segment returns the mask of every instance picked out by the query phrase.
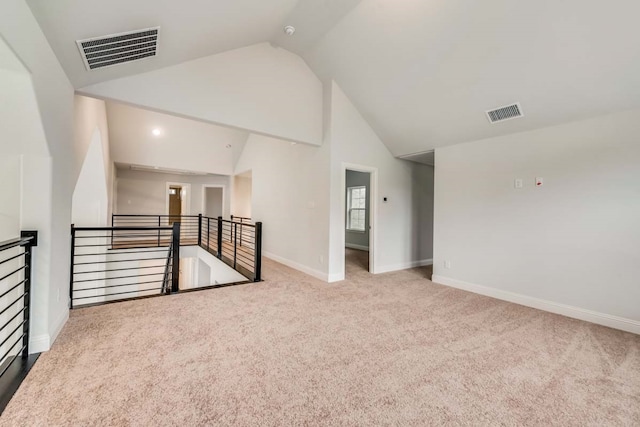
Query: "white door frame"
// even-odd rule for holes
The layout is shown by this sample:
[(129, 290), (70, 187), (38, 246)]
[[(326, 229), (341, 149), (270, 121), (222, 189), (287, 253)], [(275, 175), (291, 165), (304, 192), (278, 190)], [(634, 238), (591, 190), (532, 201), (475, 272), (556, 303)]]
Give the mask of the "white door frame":
[(222, 188), (222, 215), (224, 218), (226, 205), (225, 201), (226, 191), (226, 186), (222, 184), (203, 184), (202, 189), (202, 197), (201, 212), (203, 216), (207, 213), (205, 212), (206, 206), (206, 188)]
[(165, 210), (165, 214), (168, 215), (169, 213), (169, 190), (171, 186), (178, 186), (182, 187), (183, 192), (186, 188), (186, 196), (181, 198), (181, 215), (190, 215), (191, 184), (190, 183), (170, 182), (166, 182), (165, 197), (166, 201)]
[(342, 263), (342, 277), (345, 277), (346, 266), (344, 262), (345, 258), (346, 232), (346, 170), (369, 173), (370, 175), (370, 195), (369, 218), (369, 272), (373, 274), (377, 273), (377, 265), (375, 251), (377, 240), (377, 229), (378, 201), (378, 169), (374, 167), (343, 162), (341, 173), (341, 224), (342, 230), (340, 234), (341, 238), (340, 251)]

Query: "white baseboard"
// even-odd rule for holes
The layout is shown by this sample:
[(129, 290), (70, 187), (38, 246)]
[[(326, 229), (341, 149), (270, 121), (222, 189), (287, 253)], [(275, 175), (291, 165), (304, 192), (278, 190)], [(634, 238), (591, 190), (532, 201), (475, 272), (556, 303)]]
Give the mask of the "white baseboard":
[(377, 267), (375, 273), (376, 274), (384, 273), (402, 270), (424, 266), (433, 265), (433, 259), (425, 259), (423, 260), (414, 261), (392, 265)]
[(40, 353), (50, 350), (50, 340), (48, 334), (41, 334), (40, 335), (32, 336), (30, 339), (29, 350), (29, 354)]
[(364, 251), (369, 251), (369, 247), (367, 246), (360, 245), (348, 243), (346, 243), (345, 246), (347, 248)]
[(434, 275), (432, 279), (433, 282), (475, 293), (553, 313), (625, 331), (637, 334), (640, 334), (640, 321), (629, 319), (568, 305), (541, 299), (494, 288), (462, 281), (442, 276)]
[(345, 280), (345, 274), (343, 273), (336, 273), (334, 274), (330, 274), (328, 277), (328, 282), (331, 283), (337, 282)]
[(52, 332), (50, 332), (50, 345), (52, 345), (55, 341), (65, 325), (69, 318), (69, 313), (70, 311), (67, 307), (60, 315), (55, 323), (54, 323)]
[(263, 251), (262, 255), (270, 259), (292, 268), (302, 272), (325, 282), (329, 282), (329, 278), (328, 274), (293, 261), (287, 259), (269, 252)]
[(66, 323), (69, 317), (69, 310), (67, 309), (61, 314), (53, 326), (53, 330), (48, 334), (42, 334), (31, 337), (30, 341), (29, 350), (30, 354), (43, 352), (48, 351)]

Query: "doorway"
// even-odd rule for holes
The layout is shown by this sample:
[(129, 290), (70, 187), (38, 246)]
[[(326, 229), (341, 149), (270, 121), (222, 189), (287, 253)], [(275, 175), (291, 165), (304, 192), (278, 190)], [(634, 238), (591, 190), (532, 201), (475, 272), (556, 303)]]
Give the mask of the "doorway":
[(224, 208), (224, 188), (221, 186), (203, 186), (203, 212), (206, 217), (213, 218), (217, 218), (223, 216)]
[(235, 217), (250, 219), (252, 216), (252, 171), (249, 170), (242, 173), (235, 175), (233, 181), (231, 207), (231, 214)]
[(169, 216), (167, 221), (170, 226), (175, 222), (181, 222), (180, 216), (189, 215), (189, 207), (190, 185), (185, 183), (167, 182), (166, 185), (166, 211)]
[(180, 222), (180, 217), (182, 214), (182, 198), (181, 200), (182, 187), (178, 186), (169, 186), (169, 224), (171, 225), (175, 222)]
[(345, 275), (349, 276), (371, 272), (371, 192), (371, 172), (346, 168), (345, 174)]

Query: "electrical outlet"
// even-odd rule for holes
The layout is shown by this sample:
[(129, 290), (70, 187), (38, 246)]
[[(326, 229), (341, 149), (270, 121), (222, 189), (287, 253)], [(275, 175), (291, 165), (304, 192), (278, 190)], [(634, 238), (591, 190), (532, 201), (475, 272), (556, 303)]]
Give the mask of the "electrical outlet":
[(324, 262), (324, 258), (321, 254), (319, 257), (319, 262), (322, 266)]
[(451, 267), (451, 261), (447, 260), (444, 262), (444, 266), (446, 269), (450, 269)]
[(522, 189), (523, 187), (523, 180), (521, 179), (515, 179), (514, 182), (514, 188), (518, 189)]

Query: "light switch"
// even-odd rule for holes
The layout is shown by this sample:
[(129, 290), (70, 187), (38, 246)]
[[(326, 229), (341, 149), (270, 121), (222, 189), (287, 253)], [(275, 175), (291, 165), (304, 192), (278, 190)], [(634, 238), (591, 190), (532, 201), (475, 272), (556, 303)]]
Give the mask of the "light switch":
[(535, 183), (536, 187), (540, 187), (543, 186), (544, 182), (542, 177), (536, 177)]

